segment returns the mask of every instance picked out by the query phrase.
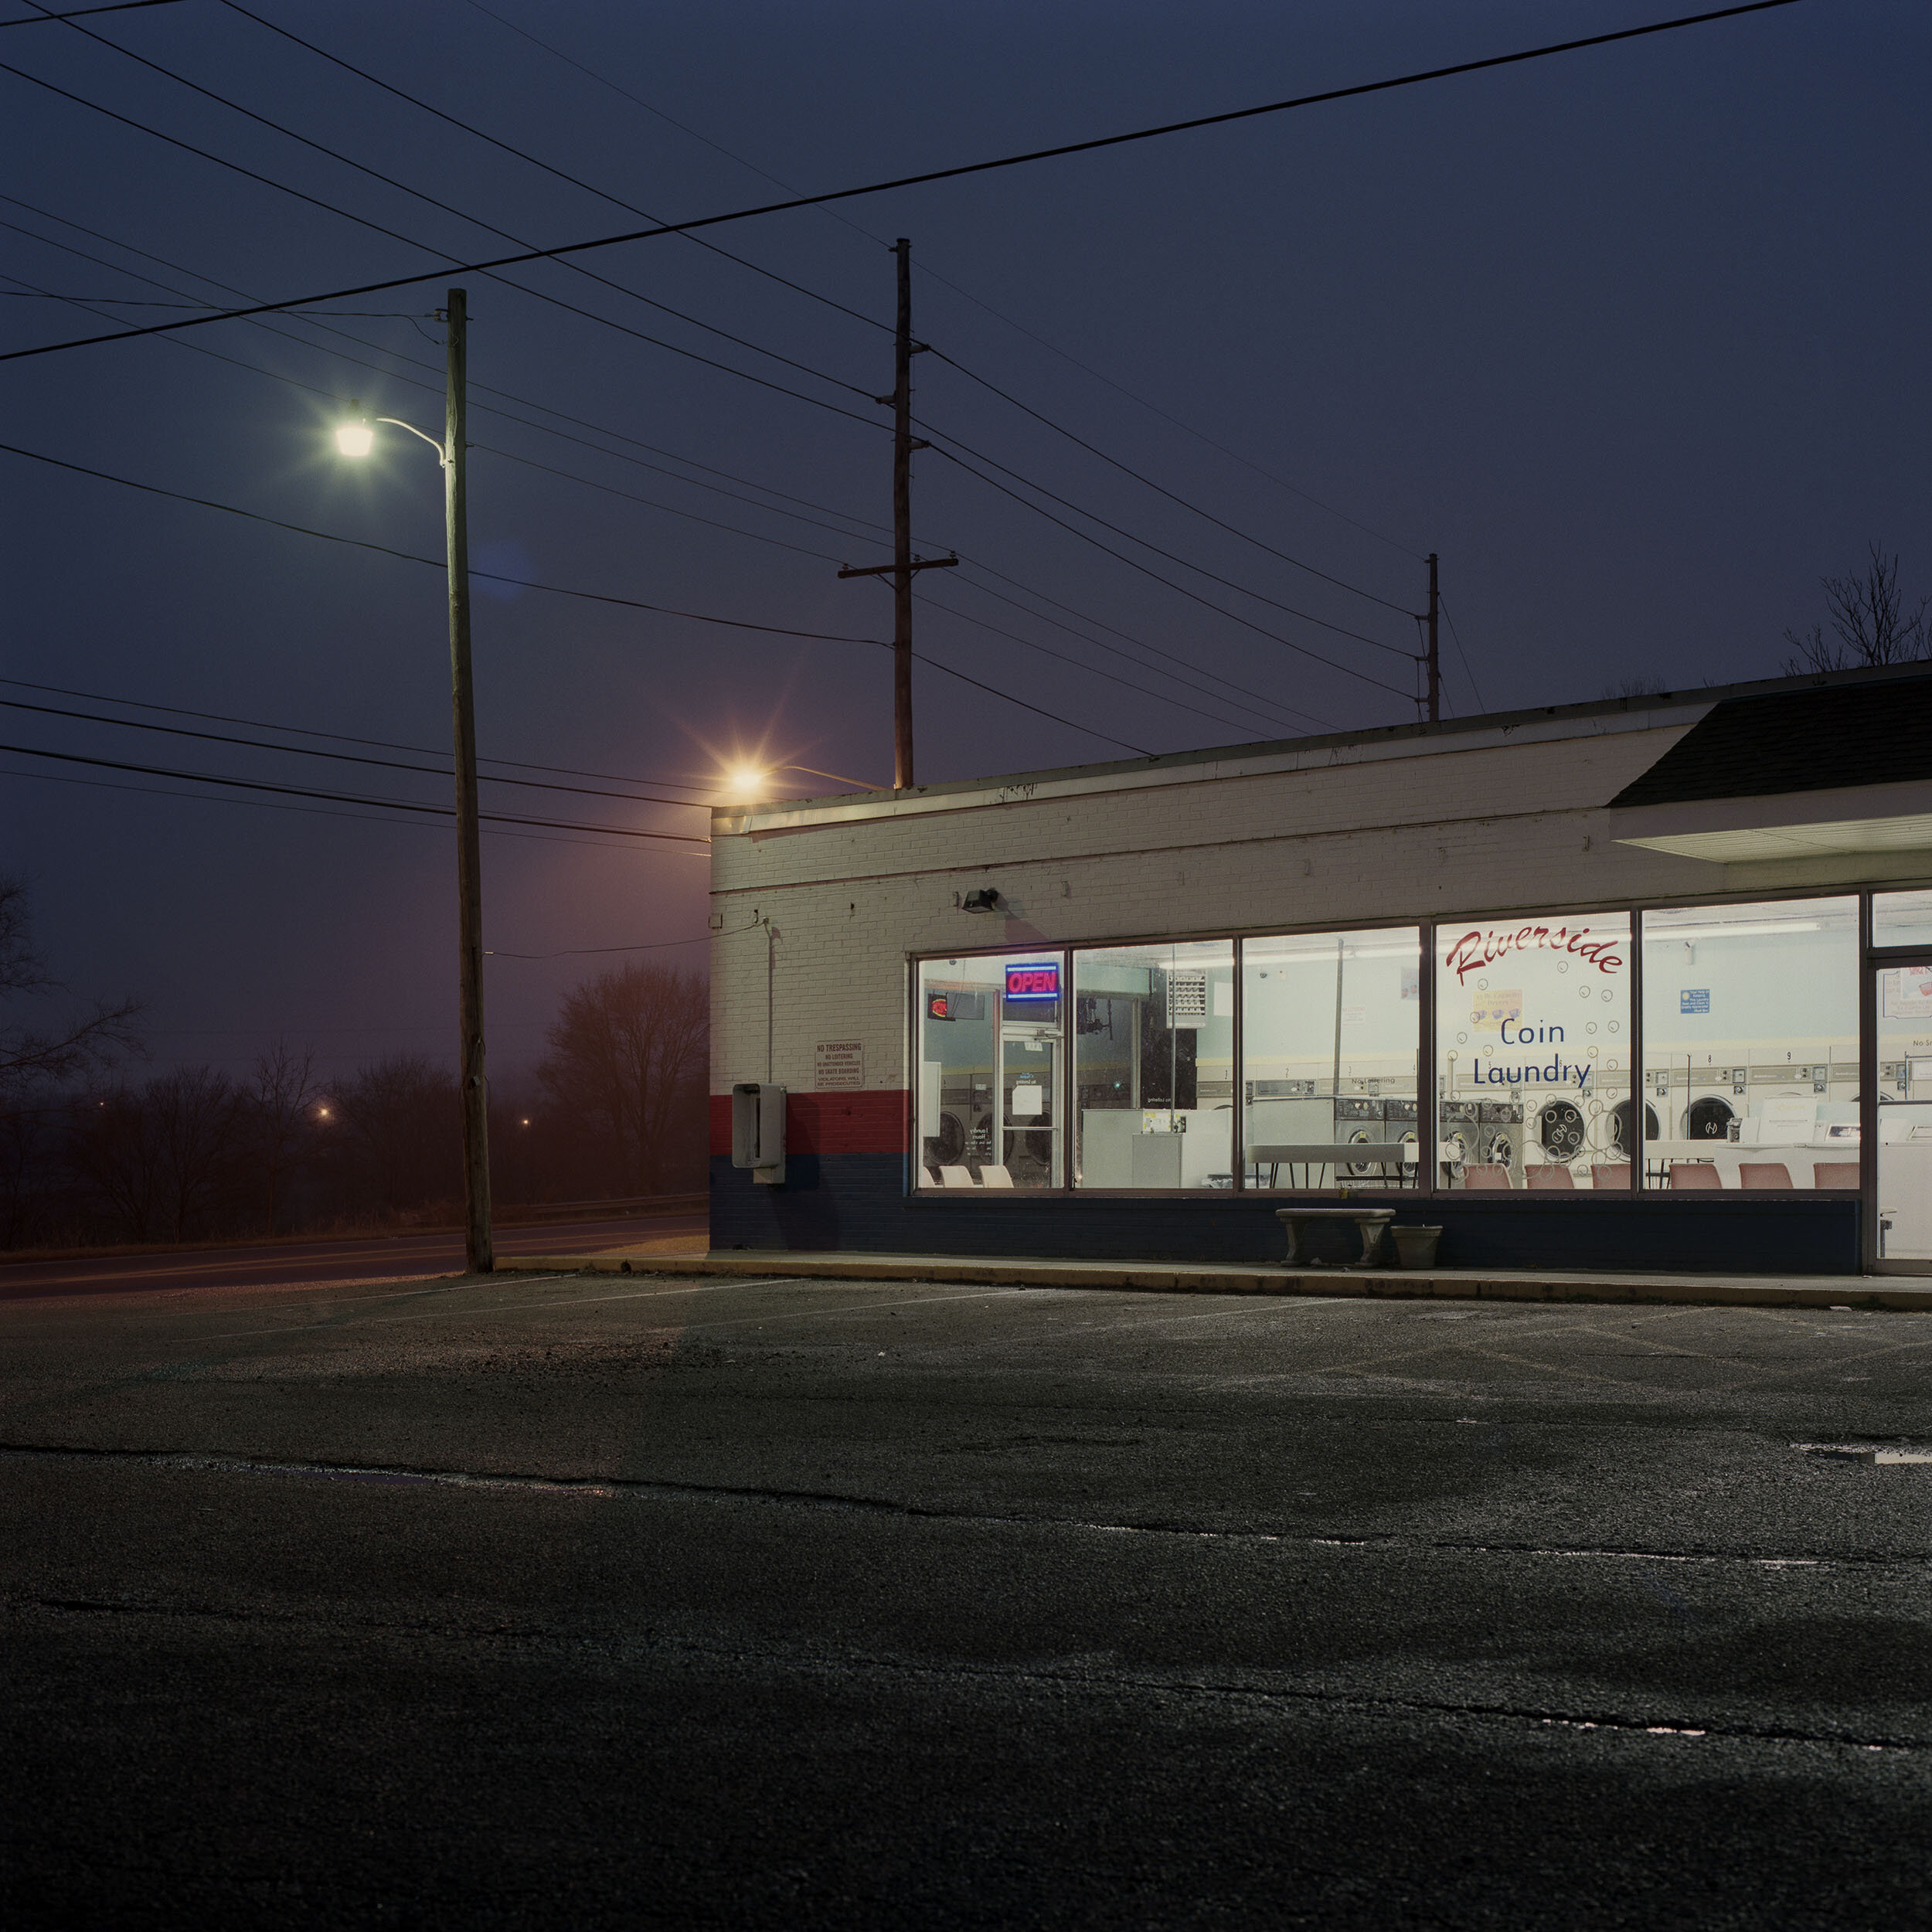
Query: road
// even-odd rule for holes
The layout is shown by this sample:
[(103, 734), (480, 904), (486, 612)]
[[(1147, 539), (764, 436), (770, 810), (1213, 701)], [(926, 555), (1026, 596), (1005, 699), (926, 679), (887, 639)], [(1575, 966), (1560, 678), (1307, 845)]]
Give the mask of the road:
[[(462, 1233), (451, 1230), (332, 1240), (216, 1246), (199, 1250), (12, 1262), (0, 1258), (0, 1301), (80, 1294), (117, 1294), (139, 1291), (334, 1285), (413, 1279), (461, 1273), (465, 1259)], [(500, 1226), (495, 1234), (502, 1255), (590, 1252), (614, 1247), (689, 1242), (701, 1252), (707, 1223), (702, 1210), (690, 1213)]]
[(452, 1284), (43, 1298), (0, 1307), (0, 1909), (10, 1927), (1869, 1927), (1923, 1922), (1932, 1830), (1932, 1468), (1824, 1457), (1801, 1445), (1924, 1440), (1932, 1321), (1908, 1314), (1388, 1303), (798, 1281), (515, 1277)]

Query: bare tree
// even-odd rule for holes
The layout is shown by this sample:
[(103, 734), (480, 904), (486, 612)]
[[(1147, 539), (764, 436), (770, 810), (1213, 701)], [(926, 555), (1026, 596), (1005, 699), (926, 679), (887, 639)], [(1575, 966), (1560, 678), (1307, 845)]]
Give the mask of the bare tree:
[(364, 1196), (393, 1213), (459, 1197), (461, 1188), (460, 1097), (452, 1073), (423, 1056), (400, 1054), (360, 1068), (352, 1080), (337, 1090), (335, 1101), (353, 1143)]
[(271, 1236), (275, 1233), (278, 1204), (287, 1181), (310, 1159), (313, 1151), (315, 1106), (319, 1097), (314, 1078), (314, 1049), (304, 1049), (298, 1056), (279, 1036), (257, 1058), (253, 1075), (242, 1094), (241, 1111), (247, 1158), (263, 1191), (265, 1231)]
[(568, 995), (548, 1036), (549, 1053), (537, 1072), (560, 1114), (593, 1131), (607, 1151), (607, 1179), (621, 1192), (661, 1190), (694, 1165), (702, 1171), (709, 1011), (706, 985), (700, 975), (658, 964), (638, 963), (597, 976)]
[(81, 1100), (73, 1110), (67, 1160), (74, 1171), (92, 1185), (131, 1240), (183, 1240), (206, 1230), (225, 1203), (233, 1174), (239, 1094), (227, 1076), (206, 1066), (181, 1068), (133, 1088), (123, 1087)]
[(1821, 578), (1827, 599), (1831, 636), (1828, 638), (1824, 625), (1815, 624), (1804, 634), (1787, 629), (1785, 637), (1795, 654), (1784, 664), (1787, 675), (1885, 665), (1922, 659), (1932, 653), (1932, 625), (1927, 623), (1932, 598), (1922, 597), (1908, 613), (1897, 588), (1898, 560), (1896, 553), (1888, 562), (1878, 543), (1871, 542), (1864, 575)]
[(90, 1068), (107, 1066), (121, 1053), (140, 1050), (134, 1024), (142, 1009), (138, 1000), (97, 1001), (88, 1012), (70, 1011), (38, 1026), (12, 1015), (31, 1000), (50, 998), (66, 990), (49, 978), (33, 944), (27, 888), (19, 879), (0, 876), (0, 1002), (9, 1012), (0, 1027), (0, 1104), (29, 1087), (68, 1080)]

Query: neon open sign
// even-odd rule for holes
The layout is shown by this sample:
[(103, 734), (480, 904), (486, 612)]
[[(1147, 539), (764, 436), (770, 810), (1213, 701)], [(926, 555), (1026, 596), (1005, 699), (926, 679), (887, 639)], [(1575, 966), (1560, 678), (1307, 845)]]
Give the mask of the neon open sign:
[(1009, 1002), (1053, 1002), (1060, 997), (1060, 965), (1057, 961), (1009, 964), (1005, 969), (1005, 998)]

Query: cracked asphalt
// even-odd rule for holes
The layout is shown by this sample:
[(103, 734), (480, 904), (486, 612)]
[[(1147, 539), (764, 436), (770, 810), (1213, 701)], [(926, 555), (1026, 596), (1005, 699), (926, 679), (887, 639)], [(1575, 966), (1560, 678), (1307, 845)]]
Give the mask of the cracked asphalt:
[(1932, 1321), (1912, 1314), (1463, 1304), (788, 1281), (564, 1277), (44, 1297), (0, 1307), (1, 1909), (9, 1927), (1860, 1927), (1925, 1922), (1932, 1869), (1932, 1465), (1876, 1465), (1829, 1451), (1928, 1442)]

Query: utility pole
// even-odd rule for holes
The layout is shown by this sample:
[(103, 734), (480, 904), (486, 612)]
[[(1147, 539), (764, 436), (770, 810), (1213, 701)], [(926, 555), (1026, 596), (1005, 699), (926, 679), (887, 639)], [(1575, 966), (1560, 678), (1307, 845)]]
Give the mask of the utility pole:
[(894, 789), (908, 789), (914, 784), (912, 706), (912, 580), (917, 570), (957, 565), (958, 557), (919, 559), (913, 555), (910, 492), (911, 454), (930, 445), (911, 434), (911, 355), (927, 346), (912, 341), (910, 240), (902, 236), (893, 245), (897, 262), (897, 308), (894, 389), (890, 396), (875, 399), (894, 411), (893, 503), (895, 559), (892, 565), (859, 569), (840, 568), (839, 577), (891, 576), (894, 590)]
[(454, 287), (447, 293), (446, 487), (446, 543), (457, 843), (460, 976), (459, 987), (460, 1069), (464, 1181), (466, 1266), (471, 1272), (490, 1273), (494, 1264), (488, 1158), (483, 1005), (479, 812), (472, 679), (467, 519), (466, 291)]
[(1430, 723), (1440, 720), (1440, 681), (1438, 637), (1440, 607), (1437, 554), (1431, 552), (1428, 556), (1428, 602), (1427, 624), (1427, 715)]

